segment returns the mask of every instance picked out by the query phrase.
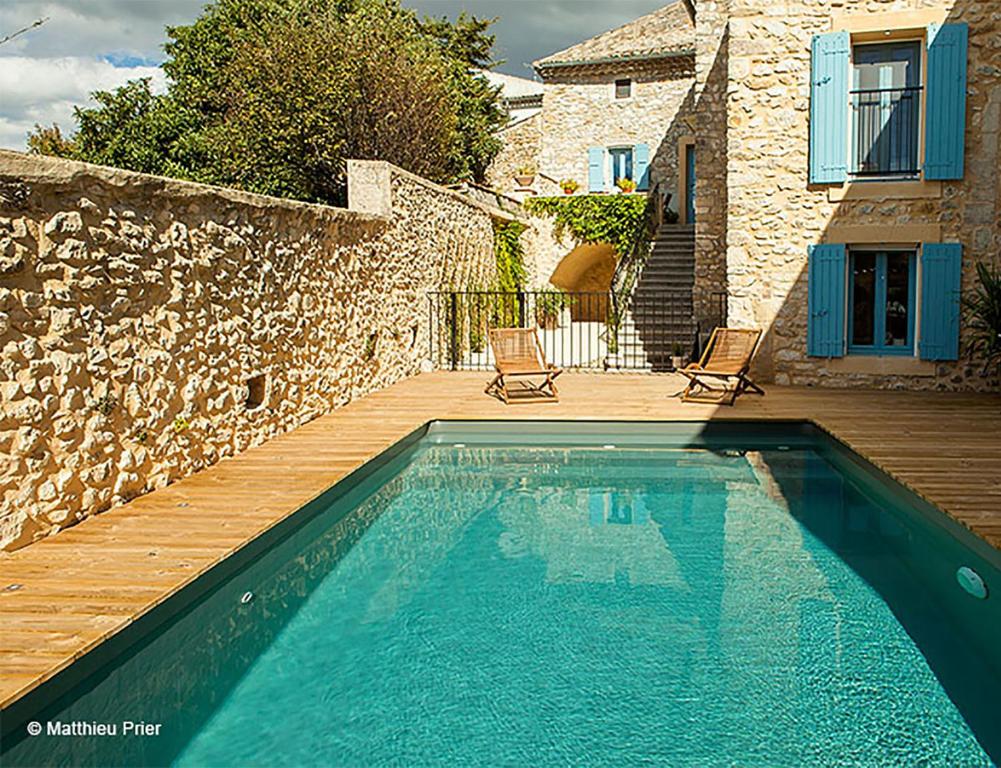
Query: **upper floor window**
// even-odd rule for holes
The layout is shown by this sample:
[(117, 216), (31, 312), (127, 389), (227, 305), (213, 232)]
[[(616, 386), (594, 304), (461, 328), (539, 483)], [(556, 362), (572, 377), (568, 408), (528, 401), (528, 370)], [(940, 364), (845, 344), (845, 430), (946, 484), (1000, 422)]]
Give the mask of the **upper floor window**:
[(859, 45), (853, 48), (852, 86), (850, 97), (852, 125), (850, 173), (857, 176), (913, 176), (919, 173), (919, 149), (921, 78), (920, 68), (921, 52), (920, 41), (898, 43)]
[(632, 80), (627, 78), (628, 79), (619, 79), (615, 80), (614, 87), (615, 99), (629, 99), (632, 95)]
[(809, 182), (816, 184), (841, 184), (851, 179), (912, 177), (927, 180), (955, 180), (964, 178), (968, 29), (967, 23), (934, 23), (923, 29), (906, 29), (894, 34), (895, 40), (867, 45), (844, 30), (814, 36), (811, 48), (809, 139)]

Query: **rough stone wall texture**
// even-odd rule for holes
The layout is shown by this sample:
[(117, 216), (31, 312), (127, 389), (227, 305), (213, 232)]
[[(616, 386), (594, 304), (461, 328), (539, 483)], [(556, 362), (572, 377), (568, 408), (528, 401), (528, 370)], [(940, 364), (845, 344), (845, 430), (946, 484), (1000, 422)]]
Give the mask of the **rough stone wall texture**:
[[(582, 193), (588, 189), (588, 151), (590, 147), (632, 146), (642, 143), (650, 147), (651, 158), (650, 172), (651, 184), (666, 182), (668, 190), (674, 191), (677, 186), (678, 137), (693, 132), (686, 120), (690, 115), (690, 93), (694, 80), (692, 58), (685, 57), (663, 62), (629, 66), (621, 64), (611, 69), (580, 69), (547, 76), (542, 113), (540, 172), (558, 181), (573, 179), (579, 183)], [(614, 80), (625, 77), (633, 77), (633, 93), (631, 99), (619, 100), (614, 99)]]
[[(383, 164), (362, 164), (356, 173), (379, 166), (387, 188), (369, 198), (386, 202), (385, 216), (296, 203), (76, 163), (1, 152), (0, 165), (0, 548), (13, 549), (242, 451), (356, 398), (417, 372), (427, 353), (426, 291), (450, 283), (491, 283), (494, 268), (491, 212), (451, 192)], [(266, 380), (261, 404), (248, 408), (248, 379), (261, 374)]]
[(518, 168), (529, 166), (537, 170), (539, 166), (541, 147), (541, 135), (542, 121), (541, 112), (527, 119), (501, 130), (498, 135), (502, 142), (502, 149), (494, 159), (487, 171), (487, 181), (492, 188), (504, 194), (516, 194), (518, 188), (515, 179)]
[(693, 303), (697, 319), (702, 320), (713, 317), (716, 311), (713, 295), (726, 291), (727, 173), (727, 105), (729, 28), (728, 24), (729, 4), (726, 0), (714, 1), (700, 0), (697, 6), (696, 25), (695, 83), (693, 91), (694, 111), (697, 124), (696, 140), (695, 243), (695, 276)]
[[(838, 4), (805, 0), (771, 3), (764, 0), (730, 0), (729, 17), (725, 143), (726, 180), (709, 174), (704, 151), (699, 156), (699, 250), (702, 257), (718, 248), (705, 231), (718, 223), (705, 209), (707, 195), (725, 199), (725, 248), (731, 324), (759, 326), (767, 331), (759, 362), (764, 375), (780, 383), (948, 389), (997, 386), (979, 375), (979, 368), (968, 361), (927, 366), (926, 375), (882, 375), (846, 372), (839, 365), (807, 356), (807, 247), (822, 241), (831, 226), (873, 224), (885, 227), (891, 242), (893, 226), (908, 224), (940, 224), (943, 241), (962, 242), (964, 249), (963, 290), (973, 287), (976, 261), (1001, 259), (1001, 184), (997, 178), (1001, 149), (1001, 17), (996, 4), (967, 0), (944, 3), (921, 0), (854, 0)], [(831, 29), (832, 13), (861, 14), (947, 7), (947, 21), (968, 21), (970, 28), (965, 176), (961, 181), (943, 182), (939, 198), (830, 201), (827, 187), (807, 184), (810, 47), (811, 36)], [(700, 146), (717, 138), (718, 125), (707, 120), (704, 108), (699, 113)], [(699, 50), (700, 79), (710, 57)], [(700, 22), (707, 4), (699, 3)]]

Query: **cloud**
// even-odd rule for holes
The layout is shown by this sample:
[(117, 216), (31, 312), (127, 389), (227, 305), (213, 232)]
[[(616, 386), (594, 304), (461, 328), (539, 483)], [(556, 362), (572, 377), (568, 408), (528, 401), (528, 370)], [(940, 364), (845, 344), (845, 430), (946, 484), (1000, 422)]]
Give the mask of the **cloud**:
[(44, 2), (33, 0), (6, 0), (0, 3), (0, 33), (7, 34), (30, 24), (39, 18), (49, 17), (45, 24), (5, 44), (2, 49), (4, 55), (18, 55), (42, 58), (72, 56), (97, 57), (109, 52), (159, 61), (163, 58), (162, 45), (166, 38), (164, 26), (191, 23), (199, 14), (206, 0), (59, 0)]
[(6, 56), (0, 58), (0, 92), (2, 99), (0, 110), (0, 147), (24, 150), (27, 132), (36, 124), (46, 125), (56, 121), (66, 133), (73, 129), (73, 107), (94, 104), (89, 95), (96, 90), (109, 90), (123, 84), (128, 80), (143, 77), (151, 77), (154, 90), (163, 91), (167, 81), (162, 70), (156, 66), (119, 67), (106, 60), (80, 57), (36, 58)]
[(425, 15), (456, 17), (460, 11), (481, 18), (499, 17), (492, 29), (497, 38), (495, 57), (506, 60), (499, 70), (505, 73), (532, 78), (531, 62), (600, 33), (619, 26), (668, 4), (669, 0), (403, 0), (403, 4)]
[[(200, 13), (207, 0), (0, 0), (0, 36), (27, 26), (41, 17), (50, 18), (45, 24), (11, 40), (0, 49), (0, 146), (24, 149), (26, 133), (36, 124), (59, 123), (66, 132), (73, 128), (72, 107), (90, 104), (91, 91), (111, 89), (132, 78), (152, 76), (156, 87), (163, 88), (164, 75), (156, 65), (162, 62), (166, 26), (192, 23)], [(531, 62), (608, 29), (614, 28), (663, 6), (668, 0), (402, 0), (403, 4), (427, 15), (455, 17), (461, 10), (481, 18), (500, 17), (493, 30), (497, 37), (496, 58), (507, 60), (499, 71), (532, 78)]]

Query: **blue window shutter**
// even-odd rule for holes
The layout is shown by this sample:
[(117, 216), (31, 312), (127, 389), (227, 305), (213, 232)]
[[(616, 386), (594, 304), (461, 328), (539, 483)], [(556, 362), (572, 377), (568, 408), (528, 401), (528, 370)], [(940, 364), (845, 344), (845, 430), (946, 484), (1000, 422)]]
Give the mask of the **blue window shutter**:
[(588, 187), (590, 192), (599, 192), (604, 191), (605, 186), (604, 179), (604, 147), (591, 147), (588, 151)]
[(843, 357), (845, 347), (846, 256), (845, 244), (823, 244), (809, 247), (808, 287), (808, 355), (818, 357)]
[(922, 245), (921, 262), (920, 333), (919, 356), (925, 360), (958, 360), (959, 344), (960, 294), (961, 281), (962, 247), (960, 243), (926, 243)]
[(848, 99), (850, 38), (848, 31), (817, 35), (812, 40), (811, 59), (810, 142), (809, 179), (812, 184), (843, 183), (847, 177), (847, 157)]
[(964, 171), (964, 148), (966, 104), (968, 27), (966, 23), (944, 24), (932, 24), (928, 29), (925, 153), (924, 170), (926, 179), (937, 180), (962, 179)]
[(650, 159), (650, 153), (648, 144), (637, 144), (634, 148), (634, 174), (637, 181), (637, 189), (641, 191), (649, 190), (650, 185), (649, 171)]

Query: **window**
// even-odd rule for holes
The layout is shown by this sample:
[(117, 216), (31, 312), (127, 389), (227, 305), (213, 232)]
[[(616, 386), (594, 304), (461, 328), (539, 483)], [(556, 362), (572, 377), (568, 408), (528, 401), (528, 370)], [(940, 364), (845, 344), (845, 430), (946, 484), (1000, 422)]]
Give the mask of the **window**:
[(918, 249), (885, 249), (863, 245), (851, 248), (842, 243), (824, 243), (810, 246), (808, 251), (807, 352), (811, 357), (841, 358), (846, 352), (864, 355), (916, 355), (923, 360), (957, 360), (959, 353), (960, 300), (962, 269), (962, 246), (958, 243), (926, 243)]
[(650, 178), (650, 145), (640, 143), (633, 146), (623, 145), (607, 147), (603, 146), (590, 147), (587, 156), (588, 182), (588, 191), (593, 194), (605, 193), (613, 190), (616, 181), (623, 178), (635, 181), (637, 191), (649, 190)]
[(632, 83), (631, 79), (617, 79), (614, 83), (614, 89), (615, 99), (627, 99), (631, 98), (632, 92)]
[[(926, 181), (957, 180), (963, 178), (968, 56), (968, 27), (966, 23), (931, 24), (923, 31), (923, 40), (853, 45), (851, 34), (845, 30), (816, 35), (811, 47), (809, 138), (809, 182), (815, 184), (843, 184), (851, 179), (880, 178), (920, 178)], [(910, 30), (908, 34), (922, 34), (919, 30)]]
[(850, 172), (857, 176), (913, 176), (919, 173), (918, 151), (919, 147), (921, 80), (920, 72), (921, 44), (917, 41), (855, 46), (853, 50), (852, 87), (850, 93), (852, 145)]
[(612, 172), (611, 177), (613, 184), (621, 179), (627, 179), (634, 180), (633, 171), (633, 147), (626, 147), (624, 148), (610, 148), (609, 151)]
[(849, 258), (849, 353), (886, 355), (891, 354), (913, 355), (914, 347), (915, 285), (916, 255), (914, 251), (887, 251), (851, 250)]

